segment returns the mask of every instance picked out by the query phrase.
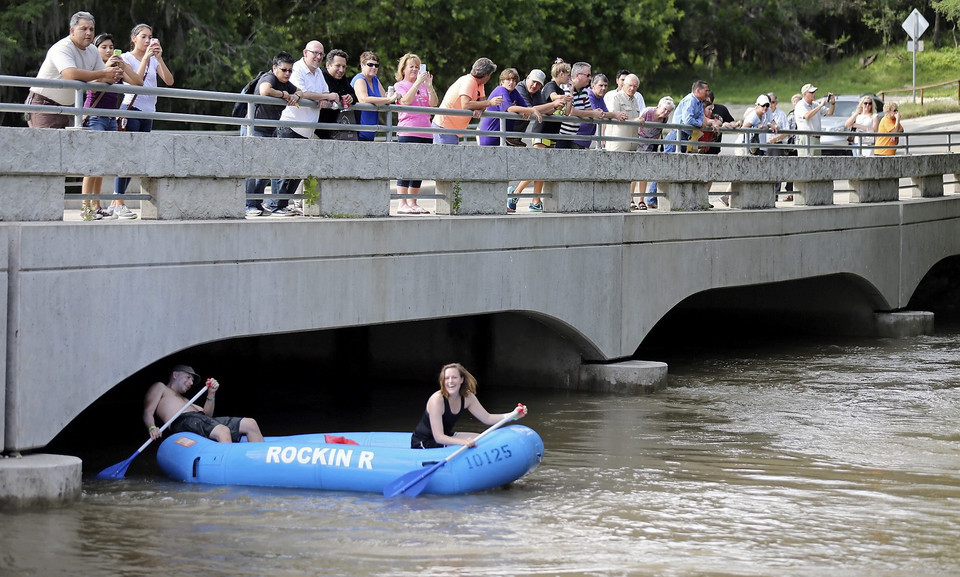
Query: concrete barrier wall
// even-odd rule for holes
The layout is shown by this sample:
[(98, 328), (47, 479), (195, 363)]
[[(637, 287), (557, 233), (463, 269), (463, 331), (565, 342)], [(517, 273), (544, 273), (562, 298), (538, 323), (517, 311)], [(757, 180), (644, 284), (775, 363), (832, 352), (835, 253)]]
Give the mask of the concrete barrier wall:
[[(304, 177), (312, 175), (320, 178), (321, 209), (329, 213), (342, 211), (359, 216), (384, 216), (390, 207), (387, 186), (368, 187), (362, 182), (409, 178), (474, 184), (460, 188), (469, 197), (461, 205), (461, 214), (500, 214), (505, 196), (505, 181), (532, 179), (554, 182), (552, 204), (556, 212), (627, 212), (630, 206), (626, 185), (632, 180), (663, 182), (666, 210), (701, 210), (708, 205), (705, 182), (733, 182), (735, 194), (734, 207), (773, 208), (774, 181), (797, 181), (797, 205), (832, 204), (832, 181), (850, 180), (855, 190), (853, 202), (884, 202), (895, 196), (900, 177), (915, 178), (918, 197), (942, 195), (943, 176), (960, 173), (960, 156), (952, 154), (884, 157), (769, 157), (613, 152), (590, 150), (542, 150), (530, 148), (459, 146), (251, 138), (228, 136), (91, 132), (83, 130), (0, 128), (0, 189), (0, 219), (7, 221), (58, 220), (63, 201), (47, 193), (30, 204), (16, 202), (16, 192), (24, 187), (23, 177), (118, 174), (145, 178), (145, 191), (155, 196), (145, 217), (166, 220), (244, 217), (242, 180), (251, 177)], [(182, 210), (197, 203), (195, 179), (215, 179), (222, 181), (217, 193), (210, 192), (205, 206), (231, 205), (218, 210)], [(439, 206), (449, 208), (453, 199), (448, 197)], [(452, 187), (437, 187), (450, 196)], [(57, 188), (55, 179), (43, 189)], [(621, 196), (614, 192), (618, 186), (625, 190)]]

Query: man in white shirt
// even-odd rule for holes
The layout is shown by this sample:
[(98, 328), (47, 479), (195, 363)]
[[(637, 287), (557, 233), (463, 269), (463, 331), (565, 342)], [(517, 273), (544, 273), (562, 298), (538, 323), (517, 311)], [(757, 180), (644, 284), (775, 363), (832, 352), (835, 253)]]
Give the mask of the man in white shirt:
[[(604, 98), (604, 102), (609, 111), (611, 108), (614, 96), (623, 91), (626, 78), (631, 75), (630, 71), (626, 69), (622, 69), (618, 71), (616, 80), (617, 86), (617, 91), (608, 91)], [(642, 111), (646, 108), (644, 99), (641, 93), (637, 90), (633, 97), (636, 103), (638, 110)]]
[[(801, 90), (802, 99), (798, 102), (795, 108), (795, 117), (798, 130), (818, 132), (822, 131), (821, 116), (834, 113), (835, 98), (832, 93), (817, 102), (813, 101), (818, 88), (808, 83), (803, 86)], [(821, 156), (821, 149), (817, 146), (820, 142), (820, 135), (797, 135), (798, 156)]]
[[(73, 80), (87, 82), (100, 82), (110, 84), (121, 81), (123, 77), (123, 69), (118, 66), (119, 56), (112, 56), (105, 64), (96, 47), (91, 47), (95, 34), (95, 19), (89, 12), (77, 12), (71, 18), (69, 24), (69, 36), (58, 41), (49, 49), (37, 75), (37, 79), (64, 80)], [(31, 87), (25, 104), (73, 107), (75, 103), (76, 90), (55, 88)], [(28, 126), (39, 128), (65, 128), (69, 123), (71, 117), (66, 115), (39, 113), (29, 113)]]
[[(329, 90), (320, 67), (324, 60), (325, 54), (323, 45), (319, 41), (313, 40), (307, 43), (303, 51), (303, 58), (294, 63), (290, 81), (299, 91), (295, 93), (296, 103), (285, 107), (280, 117), (281, 121), (316, 123), (319, 117), (319, 108), (329, 106), (334, 102), (339, 102), (339, 96)], [(307, 139), (316, 138), (315, 129), (311, 127), (282, 127), (277, 131), (278, 137)], [(270, 199), (263, 202), (264, 208), (277, 216), (292, 216), (297, 213), (288, 207), (289, 201), (285, 199), (278, 200)], [(278, 190), (273, 192), (280, 194), (293, 194), (300, 185), (301, 179), (283, 179), (279, 181)], [(317, 102), (318, 107), (299, 106), (300, 99), (308, 99)], [(288, 97), (281, 91), (281, 98)]]
[[(328, 107), (330, 103), (339, 101), (339, 96), (335, 93), (330, 91), (320, 67), (324, 60), (325, 54), (323, 45), (319, 41), (313, 40), (308, 42), (303, 52), (303, 58), (294, 63), (290, 82), (302, 91), (301, 98), (312, 100), (318, 103), (318, 108), (293, 105), (288, 105), (281, 114), (280, 121), (286, 121), (316, 123), (319, 117), (319, 107)], [(280, 138), (314, 138), (314, 128), (300, 127), (280, 128)]]

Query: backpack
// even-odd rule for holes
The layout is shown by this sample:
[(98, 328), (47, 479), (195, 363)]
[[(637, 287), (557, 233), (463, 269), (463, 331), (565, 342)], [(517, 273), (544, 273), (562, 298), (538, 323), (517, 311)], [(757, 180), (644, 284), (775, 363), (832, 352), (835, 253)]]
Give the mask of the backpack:
[[(252, 94), (254, 90), (258, 85), (261, 79), (267, 72), (265, 71), (260, 71), (256, 77), (245, 85), (239, 94)], [(246, 117), (248, 109), (247, 102), (235, 102), (232, 112), (232, 116), (238, 118)]]

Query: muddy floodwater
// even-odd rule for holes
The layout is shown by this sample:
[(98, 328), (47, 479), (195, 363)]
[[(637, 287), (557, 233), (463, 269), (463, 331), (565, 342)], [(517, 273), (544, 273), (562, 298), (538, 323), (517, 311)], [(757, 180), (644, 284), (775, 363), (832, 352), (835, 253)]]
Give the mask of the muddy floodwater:
[[(187, 485), (169, 481), (139, 462), (125, 481), (85, 481), (82, 500), (64, 509), (0, 515), (0, 575), (205, 575), (677, 575), (950, 575), (960, 571), (960, 331), (945, 331), (934, 336), (897, 340), (837, 340), (692, 351), (670, 358), (670, 387), (652, 395), (631, 397), (538, 390), (489, 389), (480, 395), (490, 410), (503, 410), (522, 400), (532, 411), (524, 423), (540, 433), (547, 450), (540, 469), (506, 489), (467, 495), (388, 499), (376, 494), (322, 493), (295, 490)], [(127, 456), (137, 443), (114, 448), (119, 460)], [(381, 428), (372, 420), (356, 424), (358, 430)], [(424, 399), (409, 407), (411, 426)], [(410, 404), (382, 393), (383, 403)], [(474, 421), (461, 428), (482, 430)]]

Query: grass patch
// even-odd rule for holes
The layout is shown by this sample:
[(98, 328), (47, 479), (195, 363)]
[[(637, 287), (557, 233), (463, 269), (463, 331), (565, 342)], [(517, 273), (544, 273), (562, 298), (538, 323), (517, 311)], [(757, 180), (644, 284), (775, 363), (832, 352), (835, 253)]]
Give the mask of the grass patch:
[[(748, 69), (741, 67), (714, 71), (712, 78), (706, 66), (696, 66), (690, 69), (659, 72), (641, 83), (641, 91), (648, 105), (654, 105), (663, 95), (670, 95), (677, 101), (689, 93), (692, 82), (697, 79), (708, 80), (718, 102), (737, 105), (751, 104), (760, 93), (775, 92), (789, 108), (789, 98), (808, 82), (817, 86), (821, 93), (830, 92), (837, 94), (875, 94), (881, 91), (912, 87), (913, 67), (912, 55), (903, 46), (884, 52), (881, 48), (857, 54), (832, 62), (815, 61), (800, 69), (788, 67), (772, 71)], [(960, 79), (960, 49), (949, 47), (919, 53), (917, 60), (917, 85), (921, 86)], [(917, 111), (917, 115), (960, 111), (957, 105), (958, 89), (956, 84), (924, 91), (925, 106), (950, 106), (935, 99), (944, 98), (952, 99), (953, 108), (940, 109), (936, 112)], [(876, 54), (874, 62), (864, 69), (860, 69), (860, 61)], [(897, 93), (896, 97), (902, 101), (912, 98), (910, 93)]]

